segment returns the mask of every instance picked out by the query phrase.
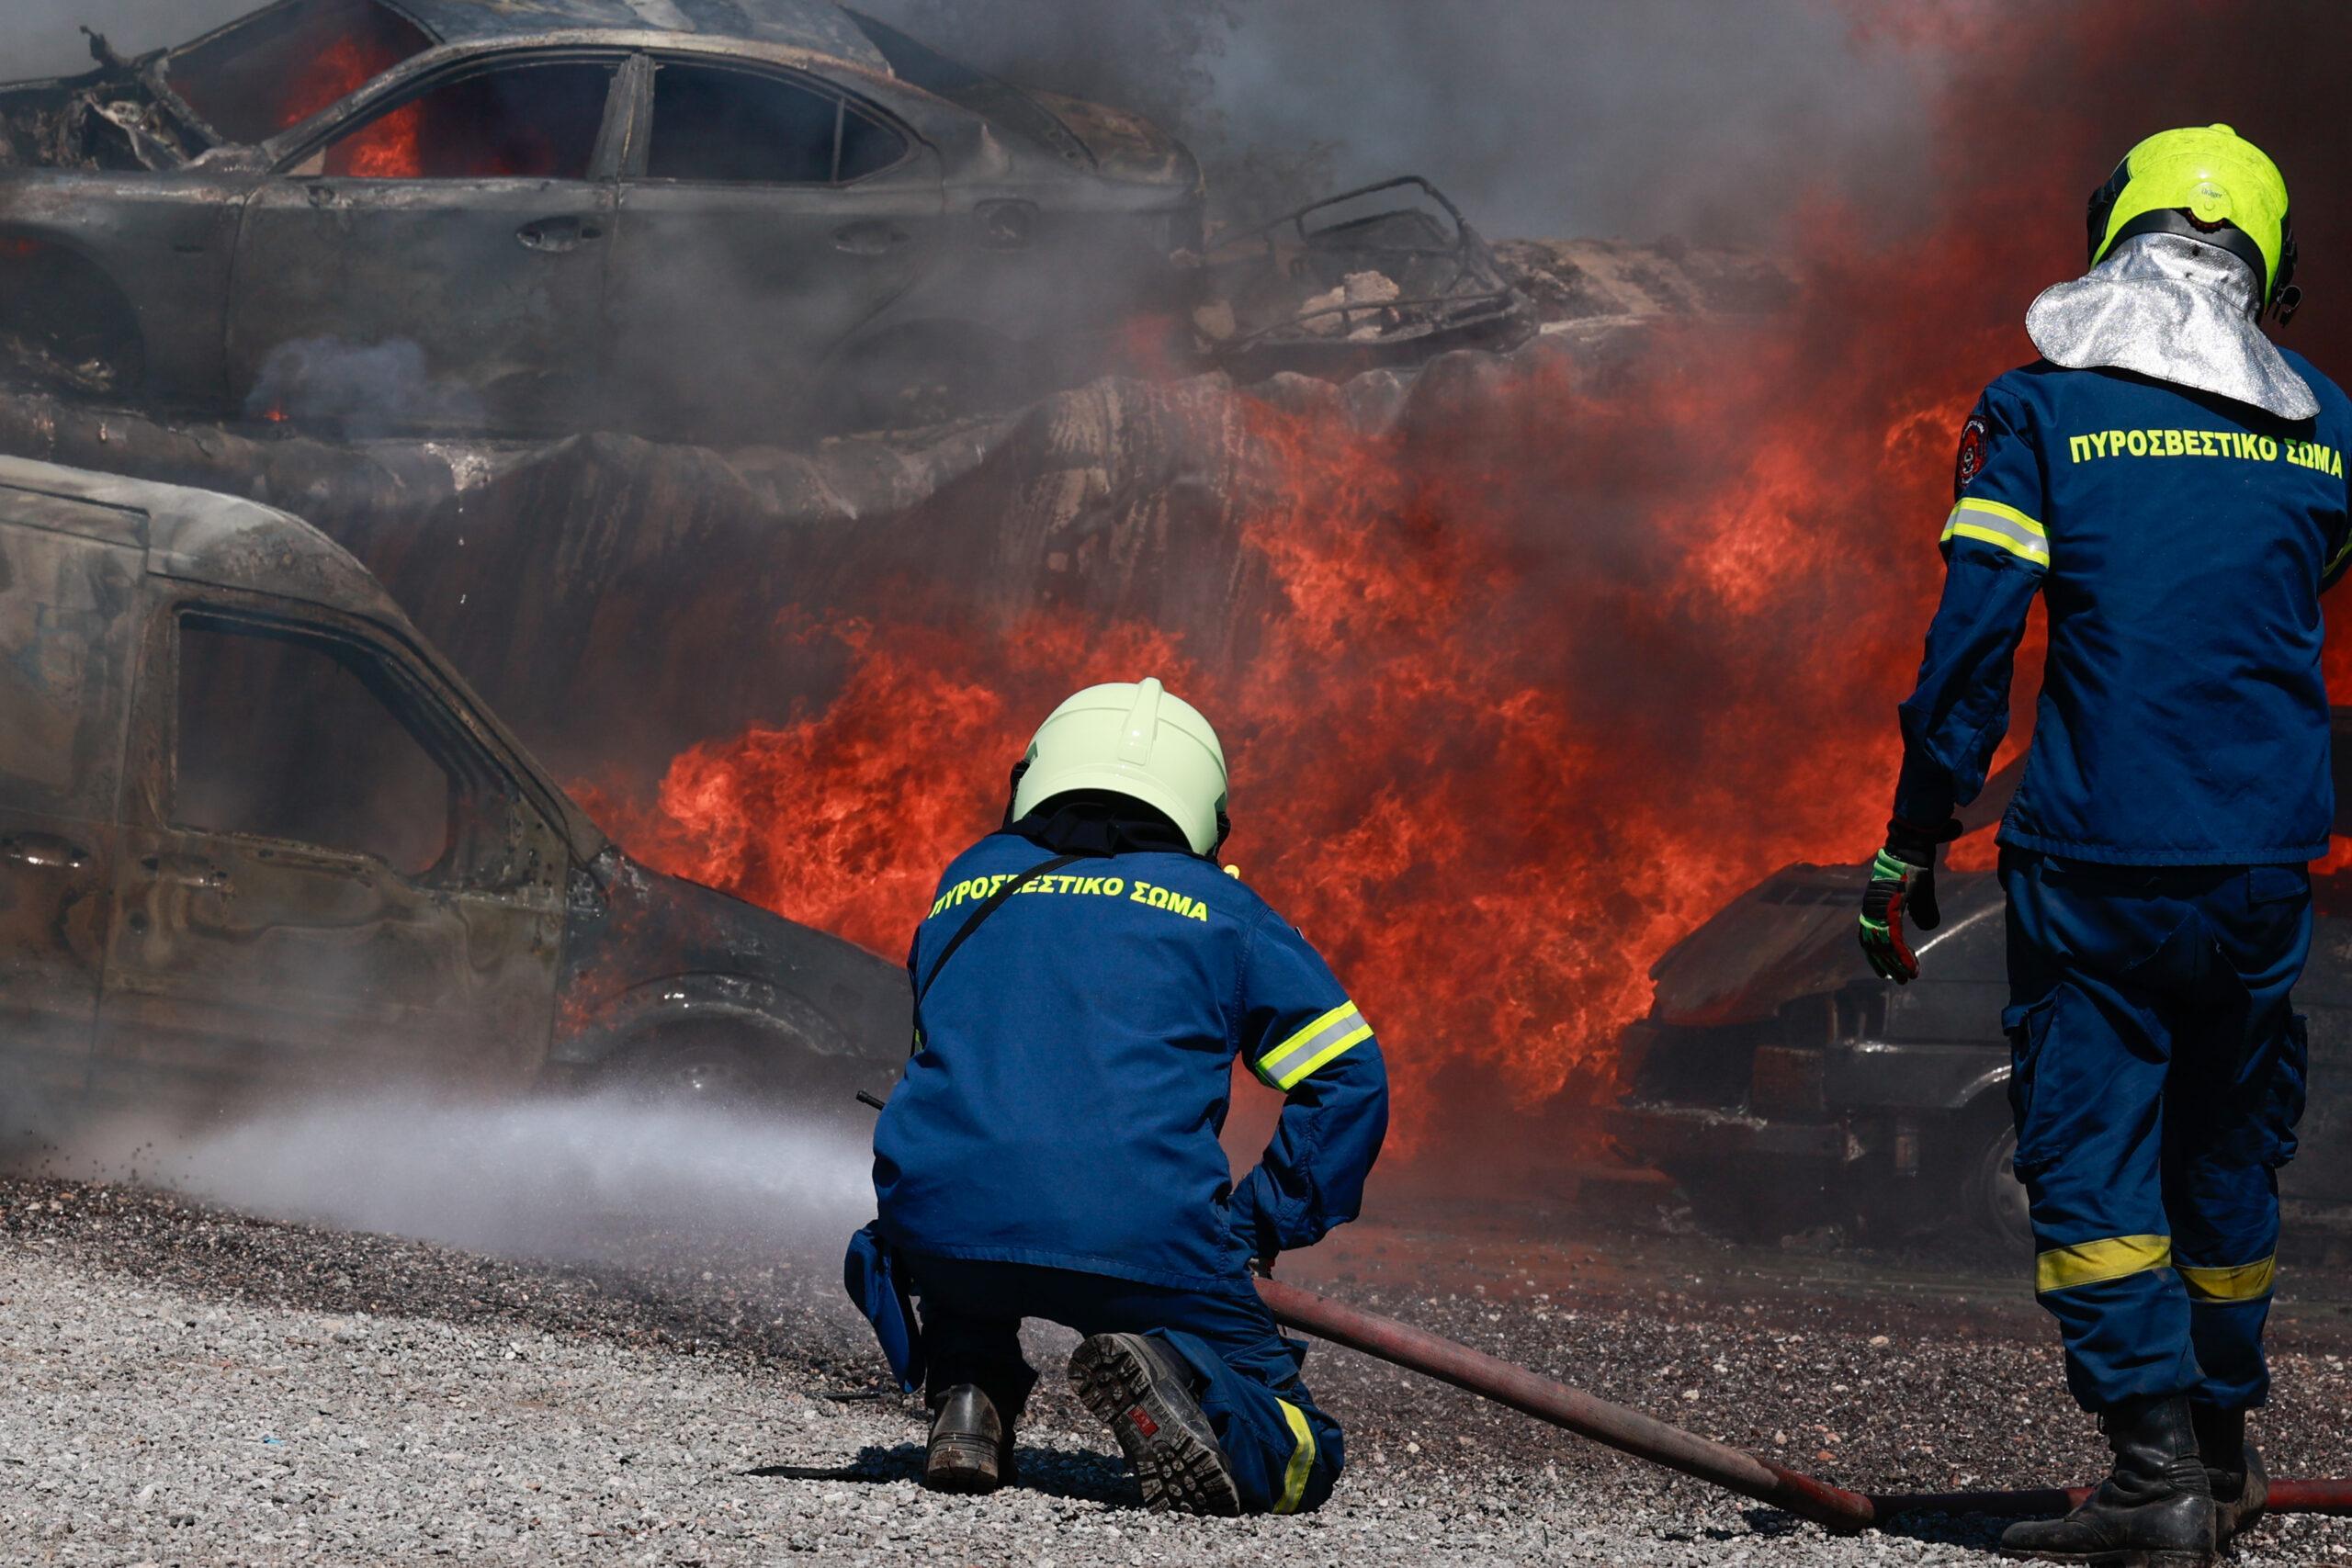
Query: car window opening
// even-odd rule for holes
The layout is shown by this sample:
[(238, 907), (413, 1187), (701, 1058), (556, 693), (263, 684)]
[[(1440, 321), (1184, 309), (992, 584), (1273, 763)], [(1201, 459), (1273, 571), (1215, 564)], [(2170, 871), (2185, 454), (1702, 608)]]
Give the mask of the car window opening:
[(232, 142), (256, 143), (331, 107), (382, 73), (431, 47), (432, 39), (413, 23), (371, 0), (302, 0), (293, 6), (275, 7), (232, 25), (171, 56), (168, 70), (169, 85), (214, 129)]
[(378, 858), (405, 876), (420, 879), (450, 858), (475, 796), (401, 714), (402, 697), (373, 655), (334, 638), (194, 614), (181, 616), (171, 818), (175, 826), (281, 840)]
[(650, 178), (684, 181), (788, 185), (831, 185), (859, 179), (900, 161), (908, 147), (899, 132), (850, 107), (844, 99), (777, 78), (730, 69), (663, 62), (655, 78), (647, 173)]
[(589, 177), (615, 68), (599, 63), (557, 62), (486, 71), (443, 82), (345, 131), (289, 171), (294, 175), (381, 179), (519, 178), (580, 180)]

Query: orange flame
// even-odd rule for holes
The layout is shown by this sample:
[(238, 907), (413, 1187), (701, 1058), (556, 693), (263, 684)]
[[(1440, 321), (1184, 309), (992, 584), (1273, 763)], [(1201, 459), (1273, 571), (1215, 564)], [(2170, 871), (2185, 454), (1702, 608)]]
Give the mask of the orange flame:
[[(850, 674), (830, 705), (677, 758), (652, 805), (614, 825), (656, 863), (899, 954), (945, 861), (996, 819), (1007, 768), (1051, 703), (1080, 683), (1159, 673), (1218, 723), (1235, 766), (1233, 857), (1328, 954), (1381, 1033), (1397, 1077), (1401, 1141), (1427, 1133), (1442, 1075), (1533, 1099), (1605, 1097), (1616, 1085), (1616, 1035), (1648, 1006), (1650, 964), (1733, 894), (1790, 860), (1860, 863), (1883, 826), (1897, 754), (1894, 708), (1910, 682), (1939, 573), (1936, 550), (1959, 425), (1981, 385), (2031, 355), (2020, 320), (2035, 288), (2078, 271), (2081, 196), (2138, 132), (2181, 118), (2174, 100), (2192, 86), (2229, 111), (2241, 76), (2333, 142), (2318, 104), (2281, 92), (2236, 25), (2214, 8), (2184, 4), (2143, 24), (2123, 6), (2019, 10), (1948, 54), (1931, 209), (1906, 234), (1823, 202), (1792, 216), (1799, 304), (1773, 321), (1667, 325), (1599, 384), (1552, 366), (1488, 376), (1443, 362), (1425, 376), (1395, 434), (1362, 434), (1335, 412), (1295, 413), (1246, 401), (1240, 536), (1272, 599), (1249, 647), (1224, 659), (1217, 626), (1114, 623), (1042, 610), (1012, 620), (818, 617), (809, 634), (846, 649)], [(1898, 48), (1934, 39), (1886, 21)], [(2030, 646), (2017, 685), (2036, 685)]]
[[(291, 86), (278, 111), (279, 129), (291, 127), (342, 101), (378, 75), (401, 62), (408, 53), (388, 39), (362, 32), (346, 35), (321, 52)], [(326, 173), (336, 175), (379, 178), (413, 178), (422, 175), (422, 104), (413, 102), (384, 115), (335, 142), (329, 150)]]
[[(1270, 576), (1279, 605), (1246, 653), (1214, 666), (1186, 652), (1199, 631), (1034, 612), (1008, 626), (843, 622), (819, 628), (848, 648), (851, 674), (828, 707), (678, 758), (661, 786), (658, 808), (618, 824), (623, 840), (658, 863), (894, 954), (900, 953), (943, 865), (1001, 812), (1004, 773), (1049, 705), (1079, 683), (1158, 672), (1218, 723), (1235, 763), (1233, 858), (1326, 953), (1390, 1045), (1406, 1102), (1449, 1065), (1472, 1067), (1523, 1100), (1566, 1090), (1596, 1098), (1615, 1086), (1614, 1034), (1648, 1005), (1648, 964), (1726, 897), (1788, 859), (1856, 857), (1883, 812), (1894, 754), (1890, 725), (1819, 733), (1807, 710), (1855, 715), (1853, 688), (1886, 683), (1884, 647), (1916, 635), (1917, 581), (1886, 615), (1871, 614), (1868, 590), (1888, 571), (1867, 558), (1825, 574), (1823, 554), (1838, 547), (1816, 467), (1826, 457), (1908, 471), (1923, 456), (1907, 434), (1857, 431), (1826, 455), (1814, 440), (1698, 444), (1692, 432), (1755, 424), (1776, 400), (1770, 333), (1678, 343), (1640, 391), (1598, 399), (1541, 371), (1408, 421), (1408, 434), (1363, 435), (1337, 416), (1246, 405), (1251, 453), (1243, 546)], [(1675, 368), (1675, 355), (1737, 353), (1753, 367), (1743, 378)], [(1589, 478), (1631, 459), (1638, 495), (1595, 497)], [(1894, 475), (1919, 513), (1935, 480)]]

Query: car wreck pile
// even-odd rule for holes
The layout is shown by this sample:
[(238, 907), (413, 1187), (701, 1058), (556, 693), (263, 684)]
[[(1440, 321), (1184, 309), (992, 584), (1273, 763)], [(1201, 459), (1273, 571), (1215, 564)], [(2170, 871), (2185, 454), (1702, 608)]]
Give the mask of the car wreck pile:
[[(352, 554), (519, 742), (507, 771), (529, 779), (582, 886), (568, 883), (567, 998), (540, 998), (576, 1066), (610, 1049), (616, 998), (649, 999), (672, 957), (629, 937), (618, 912), (654, 904), (551, 782), (612, 778), (823, 696), (835, 670), (796, 654), (778, 606), (820, 604), (851, 615), (951, 581), (966, 612), (1007, 620), (1044, 606), (1179, 627), (1202, 659), (1242, 659), (1278, 600), (1246, 538), (1273, 473), (1267, 415), (1303, 412), (1401, 440), (1545, 385), (1598, 386), (1657, 319), (1773, 310), (1788, 287), (1772, 268), (1726, 251), (1591, 242), (1487, 243), (1438, 189), (1414, 179), (1353, 191), (1206, 247), (1200, 170), (1179, 144), (1129, 115), (987, 78), (856, 13), (808, 0), (683, 8), (608, 0), (285, 0), (185, 47), (129, 61), (98, 43), (93, 73), (0, 92), (0, 454), (228, 493), (297, 514)], [(835, 986), (750, 975), (685, 1004), (790, 1023), (802, 1004), (843, 1033), (895, 980), (880, 964)], [(742, 1066), (672, 1049), (673, 1078), (699, 1089)], [(765, 931), (713, 939), (790, 953), (802, 937)], [(611, 964), (585, 962), (600, 900)], [(250, 699), (228, 679), (201, 701), (227, 710)]]

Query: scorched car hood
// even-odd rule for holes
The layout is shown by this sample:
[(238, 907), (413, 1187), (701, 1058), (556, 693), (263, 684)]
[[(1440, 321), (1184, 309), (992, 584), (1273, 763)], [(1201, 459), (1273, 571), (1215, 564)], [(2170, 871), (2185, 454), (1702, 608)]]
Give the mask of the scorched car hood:
[[(1769, 1018), (1787, 1002), (1871, 978), (1858, 943), (1856, 923), (1865, 868), (1798, 864), (1782, 869), (1739, 897), (1665, 954), (1650, 971), (1656, 984), (1653, 1020), (1681, 1027), (1713, 1027)], [(1943, 921), (1935, 933), (1913, 933), (1914, 947), (1925, 955), (1979, 914), (1998, 909), (2002, 900), (1997, 878), (1988, 873), (1945, 873), (1938, 880)]]

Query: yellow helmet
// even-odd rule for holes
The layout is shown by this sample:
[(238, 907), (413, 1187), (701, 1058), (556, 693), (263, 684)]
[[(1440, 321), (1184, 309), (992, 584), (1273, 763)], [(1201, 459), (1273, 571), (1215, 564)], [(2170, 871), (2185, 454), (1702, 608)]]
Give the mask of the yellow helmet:
[(2290, 282), (2297, 256), (2285, 181), (2268, 156), (2225, 124), (2162, 131), (2138, 143), (2090, 198), (2088, 215), (2089, 261), (2094, 265), (2120, 240), (2149, 231), (2188, 235), (2231, 251), (2246, 262), (2261, 284), (2263, 303), (2278, 307), (2281, 321), (2292, 314), (2301, 297)]
[(1122, 795), (1148, 805), (1170, 818), (1197, 854), (1211, 855), (1227, 834), (1227, 773), (1220, 740), (1204, 717), (1189, 704), (1168, 693), (1156, 677), (1136, 683), (1107, 683), (1086, 688), (1061, 703), (1036, 731), (1016, 778), (1012, 807), (1012, 817), (1022, 818), (1046, 800), (1071, 791), (1094, 790)]

